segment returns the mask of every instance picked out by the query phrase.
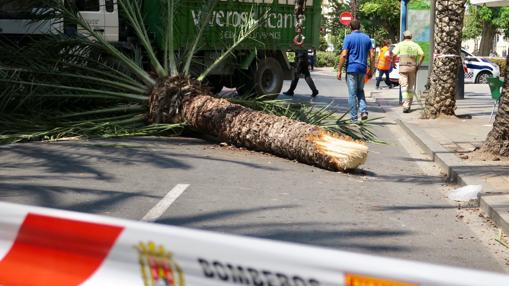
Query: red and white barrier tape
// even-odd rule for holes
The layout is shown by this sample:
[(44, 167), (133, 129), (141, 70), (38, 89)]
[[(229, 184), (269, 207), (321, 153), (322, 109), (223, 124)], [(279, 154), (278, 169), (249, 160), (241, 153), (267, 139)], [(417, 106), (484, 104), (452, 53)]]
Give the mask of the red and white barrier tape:
[(0, 285), (52, 285), (56, 286), (79, 285), (130, 285), (163, 286), (222, 285), (271, 286), (325, 286), (329, 285), (366, 286), (392, 286), (473, 285), (509, 286), (509, 276), (492, 273), (392, 259), (279, 242), (145, 223), (51, 209), (0, 203)]

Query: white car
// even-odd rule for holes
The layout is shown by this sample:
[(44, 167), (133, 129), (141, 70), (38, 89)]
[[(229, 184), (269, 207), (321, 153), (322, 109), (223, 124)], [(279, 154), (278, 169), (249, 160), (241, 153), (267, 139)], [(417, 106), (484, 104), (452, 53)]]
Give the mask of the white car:
[[(464, 83), (478, 83), (487, 84), (489, 77), (500, 77), (500, 70), (498, 65), (486, 59), (473, 55), (462, 49), (461, 52), (465, 72), (464, 75)], [(399, 84), (399, 57), (396, 60), (396, 68), (393, 69), (390, 74), (390, 79), (392, 83)]]
[(465, 83), (478, 83), (487, 84), (489, 77), (500, 77), (500, 70), (498, 65), (486, 59), (473, 55), (462, 49), (461, 53), (467, 70), (465, 73)]

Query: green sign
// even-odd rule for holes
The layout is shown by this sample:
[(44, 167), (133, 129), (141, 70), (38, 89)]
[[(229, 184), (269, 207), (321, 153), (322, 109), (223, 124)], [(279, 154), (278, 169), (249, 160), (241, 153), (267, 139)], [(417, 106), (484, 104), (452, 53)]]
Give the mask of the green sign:
[(424, 52), (426, 57), (423, 64), (428, 66), (429, 62), (430, 47), (431, 33), (431, 4), (430, 0), (410, 0), (408, 4), (408, 10), (407, 15), (408, 19), (407, 29), (411, 31), (413, 35), (413, 40), (420, 45)]

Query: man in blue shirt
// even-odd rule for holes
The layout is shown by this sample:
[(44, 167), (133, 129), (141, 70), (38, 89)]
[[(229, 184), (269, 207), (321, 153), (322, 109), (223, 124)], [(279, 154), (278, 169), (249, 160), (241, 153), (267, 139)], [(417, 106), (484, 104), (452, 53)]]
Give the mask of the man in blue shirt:
[[(371, 78), (374, 70), (374, 62), (375, 56), (370, 37), (360, 31), (360, 22), (357, 20), (353, 20), (350, 24), (351, 31), (353, 32), (345, 37), (342, 51), (340, 55), (338, 70), (338, 80), (341, 80), (343, 67), (346, 61), (347, 82), (349, 94), (348, 102), (352, 121), (358, 121), (357, 101), (359, 106), (359, 110), (361, 114), (361, 120), (366, 120), (368, 117), (367, 107), (365, 98), (364, 87), (365, 77)], [(370, 60), (370, 67), (368, 70), (368, 55)]]

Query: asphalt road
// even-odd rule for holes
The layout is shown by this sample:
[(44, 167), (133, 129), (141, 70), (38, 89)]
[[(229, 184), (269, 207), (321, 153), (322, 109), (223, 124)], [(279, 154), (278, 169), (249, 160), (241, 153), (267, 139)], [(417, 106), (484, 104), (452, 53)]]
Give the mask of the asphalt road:
[[(508, 271), (503, 260), (509, 256), (503, 249), (493, 245), (494, 231), (485, 220), (475, 220), (476, 210), (458, 210), (454, 204), (446, 199), (446, 193), (451, 187), (444, 184), (440, 173), (382, 110), (375, 103), (369, 102), (370, 117), (384, 117), (376, 121), (375, 131), (387, 144), (371, 144), (368, 162), (354, 173), (348, 174), (331, 172), (272, 156), (231, 147), (223, 147), (193, 138), (136, 138), (124, 140), (80, 141), (23, 144), (0, 146), (0, 200), (5, 201), (57, 208), (138, 220), (149, 217), (158, 223), (321, 246), (337, 249), (494, 271)], [(331, 100), (340, 111), (346, 111), (346, 87), (335, 79), (334, 74), (316, 70), (313, 74), (320, 93), (314, 104), (328, 104)], [(302, 80), (292, 100), (308, 101), (310, 91)], [(180, 184), (189, 184), (180, 188), (178, 195), (170, 191)], [(162, 200), (168, 205), (153, 209)]]

